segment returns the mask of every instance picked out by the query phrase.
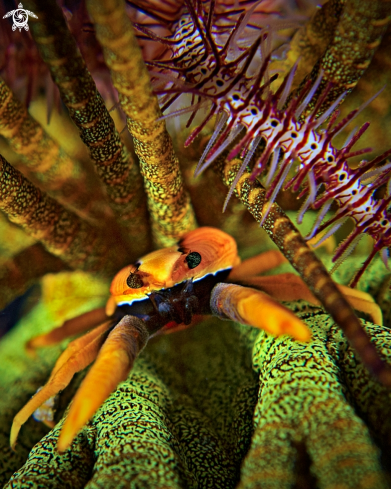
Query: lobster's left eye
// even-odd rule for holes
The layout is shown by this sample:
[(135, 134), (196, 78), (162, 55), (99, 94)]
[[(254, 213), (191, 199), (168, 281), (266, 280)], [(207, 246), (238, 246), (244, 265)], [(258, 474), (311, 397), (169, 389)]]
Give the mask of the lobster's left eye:
[(190, 269), (193, 269), (197, 267), (201, 262), (201, 255), (197, 252), (191, 252), (186, 256), (185, 260), (187, 263)]
[(135, 273), (130, 273), (126, 281), (127, 284), (130, 288), (135, 289), (143, 287), (144, 284), (143, 283), (142, 279)]

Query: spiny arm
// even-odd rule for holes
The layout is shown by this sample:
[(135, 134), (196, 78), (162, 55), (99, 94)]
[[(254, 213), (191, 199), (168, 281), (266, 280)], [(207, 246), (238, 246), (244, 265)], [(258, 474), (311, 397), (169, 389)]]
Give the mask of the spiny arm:
[[(279, 206), (273, 202), (266, 219), (262, 226), (284, 255), (298, 272), (306, 284), (345, 333), (349, 341), (369, 371), (385, 386), (391, 387), (391, 371), (380, 358), (376, 349), (363, 329), (353, 310), (332, 280), (324, 266)], [(251, 171), (247, 169), (236, 184), (235, 194), (259, 223), (262, 221), (264, 209), (268, 208), (266, 197), (266, 192), (259, 182), (251, 180)], [(225, 163), (225, 158), (221, 157), (218, 162), (222, 178), (226, 186), (230, 187), (242, 165), (242, 161), (238, 159)]]

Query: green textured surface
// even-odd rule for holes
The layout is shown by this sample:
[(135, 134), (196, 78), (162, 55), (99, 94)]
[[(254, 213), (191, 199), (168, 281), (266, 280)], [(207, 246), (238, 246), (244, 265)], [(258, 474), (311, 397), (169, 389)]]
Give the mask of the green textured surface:
[[(128, 380), (120, 385), (62, 457), (56, 453), (55, 446), (61, 422), (51, 432), (31, 418), (22, 429), (15, 454), (8, 447), (8, 436), (13, 415), (46, 379), (62, 346), (40, 350), (37, 360), (30, 360), (23, 352), (23, 343), (45, 324), (50, 330), (50, 319), (43, 305), (39, 303), (0, 344), (0, 431), (1, 441), (0, 476), (3, 484), (17, 471), (5, 487), (22, 488), (126, 488), (276, 488), (379, 489), (391, 487), (388, 473), (391, 439), (391, 394), (372, 381), (356, 359), (339, 330), (321, 308), (309, 308), (302, 301), (291, 305), (313, 330), (313, 341), (306, 346), (284, 337), (276, 339), (248, 327), (209, 319), (187, 330), (153, 339), (144, 350)], [(388, 308), (388, 288), (382, 288), (386, 270), (378, 260), (366, 275), (364, 285)], [(386, 356), (391, 357), (389, 329), (367, 323), (366, 328)], [(85, 373), (80, 373), (61, 395), (56, 420), (60, 418)], [(339, 275), (350, 274), (357, 257), (348, 260)]]

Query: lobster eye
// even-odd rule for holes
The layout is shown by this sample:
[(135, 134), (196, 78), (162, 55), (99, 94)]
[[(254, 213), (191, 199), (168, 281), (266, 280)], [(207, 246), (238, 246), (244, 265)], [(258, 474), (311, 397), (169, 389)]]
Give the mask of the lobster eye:
[(143, 285), (144, 285), (142, 280), (138, 275), (134, 273), (130, 273), (126, 281), (127, 284), (130, 288), (135, 289), (143, 287)]
[(201, 262), (201, 255), (197, 252), (191, 252), (186, 256), (185, 260), (187, 263), (190, 269), (193, 269), (197, 267)]

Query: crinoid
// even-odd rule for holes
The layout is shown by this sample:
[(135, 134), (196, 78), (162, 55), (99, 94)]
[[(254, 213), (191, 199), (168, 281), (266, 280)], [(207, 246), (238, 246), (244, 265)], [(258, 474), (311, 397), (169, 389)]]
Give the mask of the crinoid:
[[(387, 2), (328, 1), (291, 39), (286, 29), (298, 28), (299, 17), (265, 8), (263, 2), (173, 1), (131, 1), (127, 7), (120, 0), (88, 1), (73, 11), (59, 8), (53, 0), (28, 1), (24, 7), (38, 16), (29, 26), (41, 59), (28, 77), (28, 100), (46, 69), (56, 85), (47, 91), (59, 94), (88, 151), (95, 175), (35, 121), (4, 81), (0, 86), (0, 130), (14, 165), (0, 157), (0, 205), (3, 212), (26, 232), (2, 265), (0, 280), (3, 307), (43, 276), (44, 301), (35, 307), (2, 342), (1, 372), (4, 394), (1, 399), (2, 475), (6, 481), (17, 468), (7, 487), (115, 487), (129, 485), (151, 487), (365, 487), (388, 488), (386, 459), (390, 449), (390, 336), (378, 306), (366, 292), (376, 296), (388, 321), (389, 292), (383, 264), (377, 259), (363, 276), (378, 250), (386, 263), (390, 232), (388, 151), (354, 168), (346, 160), (365, 151), (350, 151), (368, 127), (353, 131), (340, 149), (334, 139), (361, 110), (354, 109), (338, 123), (339, 105), (367, 68), (375, 54), (384, 56), (380, 41), (387, 36), (391, 9)], [(361, 255), (348, 256), (362, 233), (374, 238), (374, 247), (352, 281), (363, 283), (364, 292), (335, 285), (321, 262), (275, 200), (283, 185), (306, 196), (298, 220), (309, 218), (311, 209), (322, 208), (309, 235), (324, 242), (348, 216), (356, 227), (336, 252), (336, 273), (347, 284), (352, 263)], [(117, 89), (119, 104), (134, 146), (125, 146), (69, 29), (73, 30), (105, 96)], [(102, 294), (114, 276), (106, 311), (97, 297), (72, 312), (77, 297), (94, 284), (102, 284), (90, 294)], [(65, 324), (50, 332), (46, 313), (53, 305), (49, 295), (68, 309)], [(185, 114), (189, 114), (190, 136), (175, 132), (174, 145), (164, 123), (171, 116), (179, 127)], [(59, 349), (41, 348), (92, 328), (63, 351), (49, 376)], [(10, 47), (5, 56), (16, 68), (4, 70), (8, 82), (15, 87), (21, 65)], [(196, 327), (175, 332), (201, 312), (233, 319), (243, 324), (199, 317)], [(250, 258), (239, 265), (235, 240), (242, 246), (255, 245)], [(73, 376), (96, 358), (64, 418), (59, 420), (86, 372)], [(259, 255), (265, 245), (258, 222), (279, 249)], [(157, 336), (135, 361), (148, 336), (159, 330), (176, 333)], [(12, 445), (23, 423), (15, 453), (7, 446), (13, 417)], [(54, 429), (43, 438), (43, 424), (26, 418), (33, 415)], [(8, 236), (19, 233), (5, 220), (0, 222)], [(255, 276), (278, 265), (280, 274), (263, 277)], [(40, 361), (28, 359), (22, 352), (25, 343)], [(322, 224), (333, 199), (336, 213)], [(145, 59), (138, 47), (129, 16), (134, 22)], [(375, 324), (358, 319), (351, 305)], [(296, 316), (274, 300), (286, 300)], [(90, 37), (87, 44), (77, 27)], [(389, 100), (387, 89), (378, 98)], [(300, 275), (288, 270), (288, 261)], [(287, 332), (298, 340), (280, 335)]]

